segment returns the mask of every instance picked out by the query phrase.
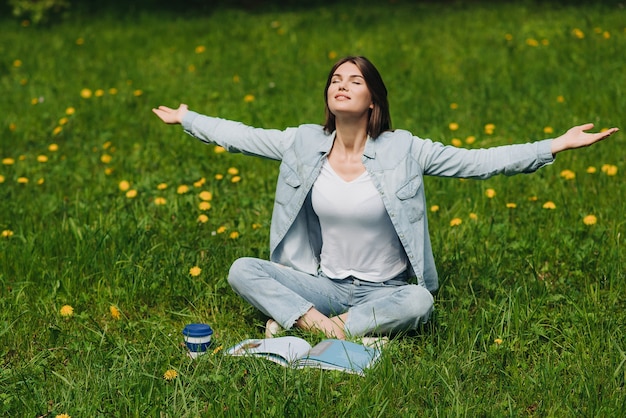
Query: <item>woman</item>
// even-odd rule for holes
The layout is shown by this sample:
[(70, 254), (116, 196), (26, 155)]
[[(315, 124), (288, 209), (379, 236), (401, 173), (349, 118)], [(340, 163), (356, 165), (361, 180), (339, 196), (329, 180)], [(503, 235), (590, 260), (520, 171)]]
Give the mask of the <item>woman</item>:
[(560, 137), (532, 143), (473, 150), (460, 149), (421, 139), (401, 130), (392, 131), (386, 88), (377, 69), (365, 57), (346, 57), (335, 64), (329, 74), (325, 89), (326, 125), (304, 125), (282, 131), (249, 127), (239, 123), (197, 114), (182, 104), (176, 109), (161, 106), (153, 111), (166, 124), (181, 124), (186, 132), (204, 142), (218, 144), (231, 151), (281, 160), (270, 234), (270, 261), (251, 258), (236, 259), (230, 270), (228, 280), (237, 293), (269, 317), (266, 332), (269, 337), (281, 328), (294, 327), (322, 331), (326, 336), (340, 339), (415, 329), (428, 320), (433, 309), (433, 295), (439, 285), (428, 231), (422, 175), (484, 179), (497, 174), (529, 173), (552, 162), (557, 152), (591, 145), (618, 131), (616, 127), (601, 133), (585, 133), (593, 124), (573, 127)]

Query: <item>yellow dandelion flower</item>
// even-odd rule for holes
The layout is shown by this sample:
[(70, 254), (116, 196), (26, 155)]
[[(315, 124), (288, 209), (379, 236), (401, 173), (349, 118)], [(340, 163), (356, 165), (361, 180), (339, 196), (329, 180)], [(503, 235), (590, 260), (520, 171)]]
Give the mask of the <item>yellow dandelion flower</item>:
[(65, 305), (61, 307), (59, 312), (61, 316), (65, 317), (69, 317), (73, 315), (74, 312), (74, 308), (71, 306), (69, 305)]
[(554, 131), (555, 130), (551, 127), (549, 126), (545, 126), (543, 130), (545, 134), (552, 134)]
[(157, 185), (157, 189), (159, 190), (163, 190), (167, 189), (168, 185), (165, 183), (161, 183)]
[(135, 189), (131, 189), (127, 191), (125, 195), (126, 197), (131, 199), (136, 197), (138, 194), (137, 190)]
[(45, 155), (38, 155), (37, 157), (37, 161), (41, 163), (44, 163), (48, 161), (48, 157)]
[(572, 30), (573, 35), (577, 38), (579, 39), (583, 39), (585, 36), (584, 32), (581, 30), (577, 28), (576, 28)]
[(197, 219), (198, 222), (200, 223), (204, 223), (208, 222), (209, 219), (207, 215), (205, 214), (200, 214)]
[(14, 235), (13, 231), (11, 230), (4, 230), (1, 232), (1, 236), (4, 238), (8, 238)]
[(336, 51), (329, 51), (328, 54), (328, 58), (332, 60), (334, 60), (336, 59), (338, 55)]
[(206, 47), (202, 45), (198, 45), (200, 46), (196, 46), (195, 51), (196, 54), (200, 54), (205, 52), (206, 51)]
[(113, 173), (114, 170), (110, 167), (106, 167), (104, 171), (105, 173), (105, 175), (109, 175)]
[(203, 191), (199, 193), (199, 195), (200, 199), (206, 201), (211, 201), (213, 197), (211, 192), (209, 191)]
[(232, 79), (234, 83), (238, 83), (240, 82), (240, 78), (239, 75), (234, 75)]
[(433, 212), (438, 212), (440, 209), (439, 205), (433, 205), (430, 207), (430, 211)]
[(461, 140), (457, 138), (453, 138), (451, 141), (451, 144), (456, 147), (458, 147), (462, 146), (462, 142)]
[(452, 227), (461, 225), (462, 221), (462, 219), (458, 218), (453, 218), (450, 222), (450, 226)]
[(214, 147), (214, 151), (216, 154), (220, 154), (226, 152), (226, 149), (224, 147), (220, 146), (216, 146)]
[(5, 177), (2, 175), (0, 175), (0, 183), (4, 183), (5, 181)]
[(557, 208), (556, 207), (555, 203), (551, 201), (548, 201), (544, 203), (542, 207), (545, 209), (553, 210)]
[(21, 176), (23, 177), (18, 177), (17, 182), (20, 184), (25, 184), (29, 183), (29, 179), (26, 177)]
[(178, 374), (177, 371), (176, 371), (172, 369), (167, 369), (169, 370), (166, 370), (163, 376), (164, 379), (168, 381), (170, 381), (176, 378), (177, 378)]
[(542, 38), (541, 43), (544, 46), (548, 46), (549, 44), (550, 43), (548, 39), (543, 39)]
[(69, 116), (75, 114), (75, 108), (73, 107), (68, 107), (65, 112), (65, 114)]
[(217, 180), (222, 180), (224, 177), (224, 175), (222, 174), (217, 174), (213, 177)]
[(507, 204), (506, 202), (506, 207), (512, 209), (517, 207), (517, 204), (512, 202), (508, 202)]
[(193, 183), (194, 187), (198, 188), (203, 186), (206, 182), (206, 178), (203, 177)]
[(9, 126), (9, 130), (13, 132), (14, 131), (16, 130), (17, 126), (15, 123), (10, 123)]
[(206, 201), (201, 201), (198, 206), (200, 211), (207, 211), (211, 209), (211, 203), (210, 203)]
[(459, 124), (455, 122), (453, 122), (449, 123), (449, 126), (448, 126), (451, 131), (455, 131), (459, 129)]
[(230, 233), (229, 238), (232, 239), (237, 239), (239, 236), (240, 235), (239, 232), (235, 231), (234, 231)]
[(87, 99), (91, 98), (93, 94), (91, 90), (87, 88), (85, 88), (81, 90), (80, 95), (82, 98)]
[(160, 206), (165, 205), (166, 203), (166, 199), (163, 197), (156, 197), (154, 200), (154, 204)]
[(15, 162), (16, 161), (12, 158), (3, 158), (2, 163), (4, 165), (13, 165)]
[(45, 181), (44, 178), (39, 178), (36, 182), (37, 185), (41, 185), (44, 184)]
[(244, 102), (249, 103), (253, 102), (255, 100), (255, 96), (251, 94), (248, 94), (244, 96)]
[(129, 190), (130, 188), (130, 182), (126, 180), (123, 180), (119, 182), (118, 187), (120, 191), (124, 192)]
[(528, 199), (529, 201), (534, 202), (538, 200), (538, 197), (536, 196), (530, 196)]
[(119, 310), (116, 306), (112, 305), (109, 308), (110, 314), (113, 319), (118, 320), (121, 318), (121, 314)]
[(22, 61), (18, 59), (16, 59), (15, 61), (14, 59), (13, 66), (17, 68), (18, 68), (22, 66)]
[(513, 35), (509, 33), (505, 34), (505, 40), (510, 41), (514, 40), (513, 39)]
[(475, 213), (470, 213), (469, 216), (469, 218), (473, 220), (477, 220), (478, 219), (478, 215)]
[(112, 156), (108, 154), (103, 154), (100, 159), (102, 163), (107, 164), (109, 164), (112, 160)]
[(564, 103), (565, 101), (565, 100), (564, 96), (560, 95), (556, 97), (556, 99), (558, 103)]
[(96, 91), (95, 89), (94, 96), (97, 97), (102, 97), (104, 94), (104, 90), (102, 89), (97, 89)]
[(61, 117), (63, 118), (60, 118), (58, 123), (62, 126), (67, 124), (69, 121), (70, 120), (66, 117)]
[(233, 183), (237, 183), (241, 181), (241, 177), (239, 176), (234, 176), (233, 178), (232, 176), (231, 182)]
[(602, 35), (604, 39), (609, 39), (611, 37), (610, 32), (606, 31), (604, 31)]
[(539, 45), (539, 43), (536, 39), (530, 38), (526, 40), (526, 43), (528, 46), (535, 47)]
[(576, 176), (575, 172), (571, 171), (573, 170), (566, 169), (561, 171), (560, 176), (567, 180), (573, 180)]
[(586, 216), (583, 219), (583, 223), (586, 225), (593, 225), (597, 223), (597, 217), (591, 214)]
[(465, 143), (469, 145), (475, 143), (476, 139), (476, 137), (474, 136), (469, 136), (465, 139)]
[(196, 277), (200, 275), (202, 270), (201, 269), (200, 267), (196, 266), (190, 268), (189, 273), (191, 276)]
[(227, 228), (225, 226), (221, 226), (217, 228), (216, 232), (219, 234), (221, 234), (225, 232)]
[(485, 133), (490, 135), (494, 133), (495, 129), (495, 125), (493, 123), (489, 123), (484, 126), (484, 129)]
[(84, 39), (81, 37), (80, 37), (74, 42), (78, 45), (83, 45), (84, 43)]
[(72, 417), (68, 414), (64, 413), (60, 414), (58, 414), (54, 417), (57, 418), (70, 418)]
[(213, 356), (214, 355), (218, 353), (223, 349), (223, 345), (221, 345), (217, 347), (212, 351)]
[(189, 192), (189, 186), (185, 185), (181, 185), (177, 187), (177, 194), (184, 194), (188, 192)]
[(142, 95), (143, 95), (143, 91), (139, 89), (137, 89), (133, 91), (133, 95), (136, 97), (138, 97)]
[(54, 152), (58, 151), (59, 148), (57, 144), (53, 143), (49, 145), (48, 148), (49, 151)]
[(108, 93), (111, 95), (116, 95), (118, 93), (118, 89), (116, 88), (109, 88)]
[(21, 155), (17, 158), (21, 161), (25, 161), (26, 160), (26, 156), (25, 155)]
[(261, 224), (257, 223), (253, 223), (252, 225), (252, 229), (255, 230), (259, 229), (263, 226)]
[(490, 188), (488, 189), (486, 189), (485, 194), (486, 197), (492, 199), (490, 198), (494, 198), (496, 195), (496, 191), (494, 189)]
[(614, 176), (617, 174), (618, 168), (617, 166), (609, 164), (603, 164), (601, 168), (601, 171), (607, 175), (610, 176)]
[(106, 141), (102, 146), (103, 150), (104, 148), (105, 150), (110, 148), (112, 144), (112, 142), (110, 141)]
[(504, 341), (500, 338), (496, 338), (495, 340), (494, 338), (494, 343), (497, 345), (501, 345), (503, 342)]
[(52, 134), (54, 135), (52, 136), (55, 136), (62, 132), (62, 129), (64, 129), (60, 126), (56, 126), (53, 130)]
[(450, 104), (450, 109), (454, 110), (458, 109), (458, 104), (453, 102), (453, 103)]
[(238, 169), (234, 167), (230, 167), (227, 171), (229, 175), (235, 175), (239, 174), (239, 170)]
[(593, 174), (597, 172), (597, 171), (596, 167), (592, 166), (589, 166), (586, 170), (587, 173), (589, 174)]

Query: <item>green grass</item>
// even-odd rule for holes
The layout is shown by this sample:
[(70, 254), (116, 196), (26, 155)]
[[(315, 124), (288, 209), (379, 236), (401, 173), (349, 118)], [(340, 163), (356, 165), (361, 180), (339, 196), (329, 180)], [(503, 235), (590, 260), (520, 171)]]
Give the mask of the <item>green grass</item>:
[[(394, 128), (408, 129), (420, 137), (476, 148), (545, 138), (587, 121), (599, 129), (623, 125), (626, 78), (626, 10), (614, 2), (573, 6), (563, 2), (473, 2), (417, 3), (399, 0), (359, 6), (346, 2), (251, 9), (221, 6), (197, 13), (145, 8), (122, 14), (106, 11), (81, 18), (80, 8), (62, 21), (46, 26), (26, 26), (6, 16), (0, 19), (0, 229), (6, 237), (0, 238), (0, 415), (5, 416), (236, 416), (623, 416), (626, 412), (626, 286), (624, 238), (626, 182), (623, 132), (593, 147), (559, 155), (555, 164), (532, 175), (476, 181), (427, 178), (429, 213), (431, 234), (441, 280), (433, 321), (422, 332), (393, 340), (379, 365), (364, 378), (331, 372), (289, 370), (259, 359), (232, 358), (210, 353), (193, 362), (185, 356), (181, 332), (187, 322), (207, 322), (215, 329), (215, 347), (227, 347), (246, 337), (262, 335), (263, 317), (238, 298), (225, 282), (230, 263), (240, 256), (268, 257), (268, 235), (277, 163), (216, 152), (173, 127), (162, 125), (149, 109), (186, 102), (192, 109), (262, 127), (278, 128), (323, 121), (323, 86), (334, 56), (362, 53), (379, 67), (389, 89)], [(213, 192), (207, 223), (198, 223), (200, 191)], [(118, 186), (125, 180), (138, 195), (130, 199)], [(65, 319), (58, 311), (66, 304), (74, 308), (74, 316)], [(168, 368), (179, 372), (173, 381), (162, 378)], [(122, 312), (119, 321), (110, 316), (111, 304)], [(233, 183), (229, 168), (237, 168), (241, 180)], [(597, 217), (594, 226), (582, 222), (587, 214)], [(193, 265), (203, 269), (197, 278), (188, 273)], [(575, 172), (574, 180), (561, 177), (563, 169)], [(484, 125), (495, 124), (494, 134), (485, 134)], [(601, 169), (606, 165), (618, 170), (613, 176)], [(491, 200), (484, 195), (489, 187), (497, 192)], [(186, 194), (176, 192), (181, 184), (190, 187)], [(93, 92), (90, 98), (80, 97), (84, 88)], [(557, 209), (542, 208), (550, 200)], [(304, 334), (311, 342), (320, 336)]]

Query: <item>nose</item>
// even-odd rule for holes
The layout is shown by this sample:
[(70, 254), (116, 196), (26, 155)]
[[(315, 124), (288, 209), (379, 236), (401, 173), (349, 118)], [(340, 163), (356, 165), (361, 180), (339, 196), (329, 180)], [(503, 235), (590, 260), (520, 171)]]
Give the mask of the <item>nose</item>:
[(341, 90), (345, 91), (349, 90), (347, 88), (348, 85), (346, 81), (341, 81), (339, 85), (339, 89), (341, 92)]

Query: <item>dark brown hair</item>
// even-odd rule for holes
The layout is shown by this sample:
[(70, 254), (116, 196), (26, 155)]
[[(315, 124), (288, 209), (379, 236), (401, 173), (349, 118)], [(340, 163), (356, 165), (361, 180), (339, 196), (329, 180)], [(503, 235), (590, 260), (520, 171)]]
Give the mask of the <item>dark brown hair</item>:
[(324, 98), (326, 105), (325, 112), (326, 118), (324, 129), (327, 133), (331, 133), (336, 130), (336, 120), (329, 108), (327, 94), (333, 76), (338, 67), (347, 62), (353, 63), (361, 72), (372, 97), (372, 101), (374, 105), (373, 109), (370, 109), (367, 129), (367, 133), (370, 137), (375, 139), (382, 133), (391, 129), (391, 119), (389, 111), (389, 105), (387, 97), (387, 90), (380, 74), (376, 68), (367, 58), (360, 56), (348, 56), (335, 63), (329, 73), (324, 93)]

